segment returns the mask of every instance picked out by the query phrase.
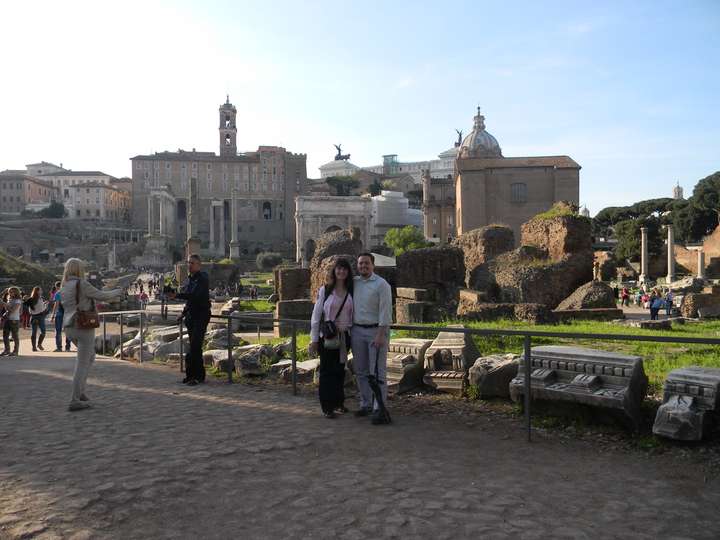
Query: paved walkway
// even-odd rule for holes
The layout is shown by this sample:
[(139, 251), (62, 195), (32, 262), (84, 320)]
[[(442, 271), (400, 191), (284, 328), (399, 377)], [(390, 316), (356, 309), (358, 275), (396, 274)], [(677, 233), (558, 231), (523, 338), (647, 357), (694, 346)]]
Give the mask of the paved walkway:
[(0, 538), (318, 538), (337, 539), (386, 538), (717, 538), (720, 533), (720, 480), (704, 478), (699, 468), (665, 458), (621, 453), (600, 453), (589, 444), (541, 438), (527, 445), (520, 422), (479, 416), (470, 425), (461, 418), (397, 417), (393, 426), (374, 426), (348, 415), (333, 421), (321, 418), (315, 401), (284, 392), (215, 381), (192, 389), (177, 384), (178, 374), (166, 368), (99, 359), (92, 371), (88, 391), (94, 408), (72, 414), (66, 410), (74, 361), (69, 355), (43, 356), (36, 355), (0, 360)]

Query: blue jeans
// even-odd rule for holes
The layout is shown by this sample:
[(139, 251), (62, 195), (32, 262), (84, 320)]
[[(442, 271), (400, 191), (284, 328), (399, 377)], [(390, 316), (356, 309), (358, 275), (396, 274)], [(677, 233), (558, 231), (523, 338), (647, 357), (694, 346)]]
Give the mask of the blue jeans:
[[(41, 346), (43, 341), (46, 334), (46, 328), (45, 313), (40, 314), (31, 316), (31, 326), (32, 330), (31, 335), (31, 342), (34, 350), (36, 343)], [(38, 328), (40, 331), (39, 341), (37, 338)]]
[[(55, 337), (56, 349), (62, 350), (62, 345), (63, 319), (64, 311), (57, 309), (55, 317)], [(65, 349), (70, 350), (71, 343), (69, 339), (66, 334), (65, 341)]]

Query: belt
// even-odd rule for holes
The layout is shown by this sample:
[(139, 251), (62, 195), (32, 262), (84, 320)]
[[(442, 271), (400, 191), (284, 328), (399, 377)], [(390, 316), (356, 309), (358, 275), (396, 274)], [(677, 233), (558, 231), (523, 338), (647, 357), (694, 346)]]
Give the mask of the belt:
[(353, 325), (358, 326), (364, 328), (375, 328), (379, 326), (377, 323), (373, 324), (364, 324), (356, 323)]

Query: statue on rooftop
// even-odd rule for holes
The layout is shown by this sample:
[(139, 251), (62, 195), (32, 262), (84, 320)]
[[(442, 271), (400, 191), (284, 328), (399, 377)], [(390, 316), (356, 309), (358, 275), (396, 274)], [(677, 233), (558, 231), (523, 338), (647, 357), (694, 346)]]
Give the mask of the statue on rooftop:
[(350, 159), (350, 154), (342, 154), (341, 144), (334, 144), (334, 145), (337, 150), (337, 154), (336, 154), (334, 159), (337, 161), (342, 160), (346, 160), (346, 161)]

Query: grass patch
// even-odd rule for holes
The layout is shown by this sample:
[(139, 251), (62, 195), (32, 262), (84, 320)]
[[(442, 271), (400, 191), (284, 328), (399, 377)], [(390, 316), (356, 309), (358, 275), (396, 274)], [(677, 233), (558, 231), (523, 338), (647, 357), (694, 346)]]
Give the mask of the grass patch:
[[(677, 368), (692, 365), (707, 367), (720, 367), (719, 347), (711, 345), (679, 344), (567, 338), (553, 338), (532, 338), (532, 346), (556, 344), (580, 346), (640, 356), (644, 359), (644, 369), (649, 379), (651, 395), (661, 393), (663, 383), (670, 371)], [(660, 335), (672, 337), (698, 337), (713, 338), (720, 337), (720, 321), (675, 325), (671, 331), (664, 331), (630, 328), (599, 321), (575, 321), (571, 323), (559, 325), (533, 325), (518, 321), (505, 320), (489, 322), (464, 322), (465, 326), (471, 328), (529, 330), (576, 333), (596, 333), (624, 335)], [(523, 336), (472, 336), (481, 354), (508, 353), (521, 354), (523, 349)], [(393, 331), (393, 337), (419, 337), (429, 339), (436, 337), (438, 331)], [(459, 321), (448, 321), (440, 323), (429, 324), (438, 327), (459, 323)]]
[[(297, 361), (300, 362), (309, 360), (308, 348), (311, 340), (309, 333), (302, 333), (298, 332), (296, 335), (296, 341)], [(284, 343), (289, 343), (291, 338), (287, 337), (283, 338), (261, 338), (259, 342), (261, 344), (268, 344), (272, 346), (278, 345)], [(258, 343), (258, 339), (253, 339), (250, 343)], [(290, 357), (289, 353), (285, 356), (288, 358)]]
[(270, 312), (274, 311), (275, 305), (274, 303), (267, 302), (267, 300), (259, 299), (257, 300), (244, 300), (240, 302), (240, 310), (243, 311)]

